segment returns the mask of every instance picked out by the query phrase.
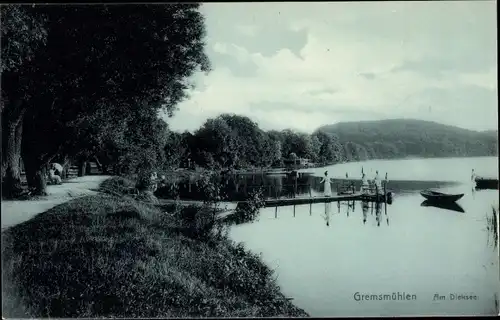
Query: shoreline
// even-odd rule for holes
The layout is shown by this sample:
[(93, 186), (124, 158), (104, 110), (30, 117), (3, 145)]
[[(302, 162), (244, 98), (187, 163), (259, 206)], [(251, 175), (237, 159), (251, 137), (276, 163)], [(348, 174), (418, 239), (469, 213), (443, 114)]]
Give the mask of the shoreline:
[[(180, 211), (164, 211), (157, 205), (136, 201), (131, 198), (93, 191), (70, 198), (59, 197), (59, 203), (40, 213), (32, 213), (31, 218), (2, 230), (2, 272), (3, 310), (5, 317), (131, 317), (276, 317), (309, 317), (306, 312), (292, 303), (282, 292), (272, 276), (273, 272), (259, 257), (215, 229), (205, 236), (204, 228), (210, 226), (203, 218), (203, 210), (194, 208), (192, 202), (181, 207)], [(182, 217), (184, 211), (189, 215), (198, 211), (202, 220), (196, 219), (194, 224)], [(111, 299), (109, 307), (100, 306), (99, 302), (103, 295)], [(11, 205), (24, 204), (31, 201), (22, 200)], [(34, 277), (32, 273), (43, 273), (45, 277)], [(158, 299), (141, 299), (153, 296)], [(72, 301), (81, 301), (79, 306)], [(55, 304), (62, 303), (55, 310)], [(69, 254), (71, 259), (63, 258)], [(211, 210), (205, 212), (212, 215)]]

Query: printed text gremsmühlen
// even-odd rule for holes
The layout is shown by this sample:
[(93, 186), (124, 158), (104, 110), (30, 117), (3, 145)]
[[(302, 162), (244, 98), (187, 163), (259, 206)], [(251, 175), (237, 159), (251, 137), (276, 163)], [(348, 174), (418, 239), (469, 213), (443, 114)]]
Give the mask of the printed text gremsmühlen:
[(396, 292), (380, 294), (371, 294), (356, 292), (353, 296), (355, 301), (409, 301), (416, 300), (417, 298), (416, 294), (409, 294), (405, 292)]

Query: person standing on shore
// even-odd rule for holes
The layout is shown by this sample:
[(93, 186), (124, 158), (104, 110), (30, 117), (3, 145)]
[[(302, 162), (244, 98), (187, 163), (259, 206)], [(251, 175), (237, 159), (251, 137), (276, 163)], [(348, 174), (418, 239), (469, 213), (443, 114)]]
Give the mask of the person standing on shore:
[(476, 170), (472, 169), (471, 178), (471, 187), (473, 192), (475, 191), (476, 185), (476, 177), (477, 177), (475, 173), (475, 171)]
[(324, 176), (322, 179), (320, 183), (324, 183), (324, 196), (328, 196), (328, 197), (332, 195), (331, 190), (331, 179), (328, 175), (328, 171), (326, 171), (324, 172)]
[(362, 181), (360, 191), (363, 194), (368, 192), (369, 190), (369, 185), (368, 180), (365, 173), (362, 173)]

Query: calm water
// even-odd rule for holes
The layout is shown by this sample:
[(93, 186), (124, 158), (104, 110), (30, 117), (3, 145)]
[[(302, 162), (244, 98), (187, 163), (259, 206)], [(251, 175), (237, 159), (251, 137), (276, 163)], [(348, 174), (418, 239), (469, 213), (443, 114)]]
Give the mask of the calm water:
[[(498, 254), (491, 244), (486, 228), (486, 214), (490, 214), (492, 205), (498, 205), (498, 190), (473, 191), (469, 183), (461, 184), (442, 184), (447, 191), (462, 191), (465, 195), (452, 210), (422, 205), (423, 199), (414, 188), (399, 191), (392, 205), (375, 207), (365, 203), (318, 204), (278, 208), (275, 219), (276, 208), (262, 208), (258, 222), (233, 227), (231, 233), (232, 239), (245, 243), (247, 248), (262, 254), (264, 260), (275, 269), (279, 284), (286, 295), (293, 298), (295, 304), (304, 309), (312, 316), (355, 316), (432, 315), (495, 314), (493, 295), (499, 288)], [(469, 181), (471, 168), (475, 168), (479, 175), (498, 176), (498, 158), (444, 159), (391, 161), (375, 161), (362, 163), (365, 173), (375, 170), (389, 173), (389, 179), (437, 181)], [(415, 301), (355, 301), (355, 292), (366, 294), (390, 294), (398, 292), (417, 296)], [(352, 176), (359, 172), (361, 163), (350, 163), (328, 168), (334, 176), (343, 177), (346, 171)], [(478, 300), (450, 300), (450, 294), (476, 295)], [(435, 294), (445, 296), (446, 300), (433, 300)], [(315, 169), (317, 175), (325, 169)]]

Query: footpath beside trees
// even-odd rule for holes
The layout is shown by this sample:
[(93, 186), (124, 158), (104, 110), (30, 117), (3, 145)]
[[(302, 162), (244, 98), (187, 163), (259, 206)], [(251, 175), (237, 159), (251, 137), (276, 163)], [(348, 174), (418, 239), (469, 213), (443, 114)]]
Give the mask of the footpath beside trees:
[[(172, 116), (178, 102), (186, 98), (186, 89), (191, 87), (187, 80), (196, 70), (208, 71), (210, 67), (204, 48), (205, 29), (203, 16), (199, 11), (199, 4), (171, 4), (162, 6), (154, 5), (45, 6), (2, 6), (2, 84), (2, 98), (5, 102), (2, 108), (2, 128), (7, 128), (2, 149), (3, 160), (2, 181), (7, 195), (13, 196), (20, 187), (19, 160), (22, 154), (29, 186), (38, 194), (45, 194), (45, 167), (56, 157), (85, 157), (110, 152), (118, 161), (141, 155), (142, 160), (134, 159), (133, 164), (139, 166), (152, 159), (149, 168), (162, 159), (166, 126), (157, 121), (158, 112), (162, 109)], [(132, 172), (138, 168), (128, 168)]]

